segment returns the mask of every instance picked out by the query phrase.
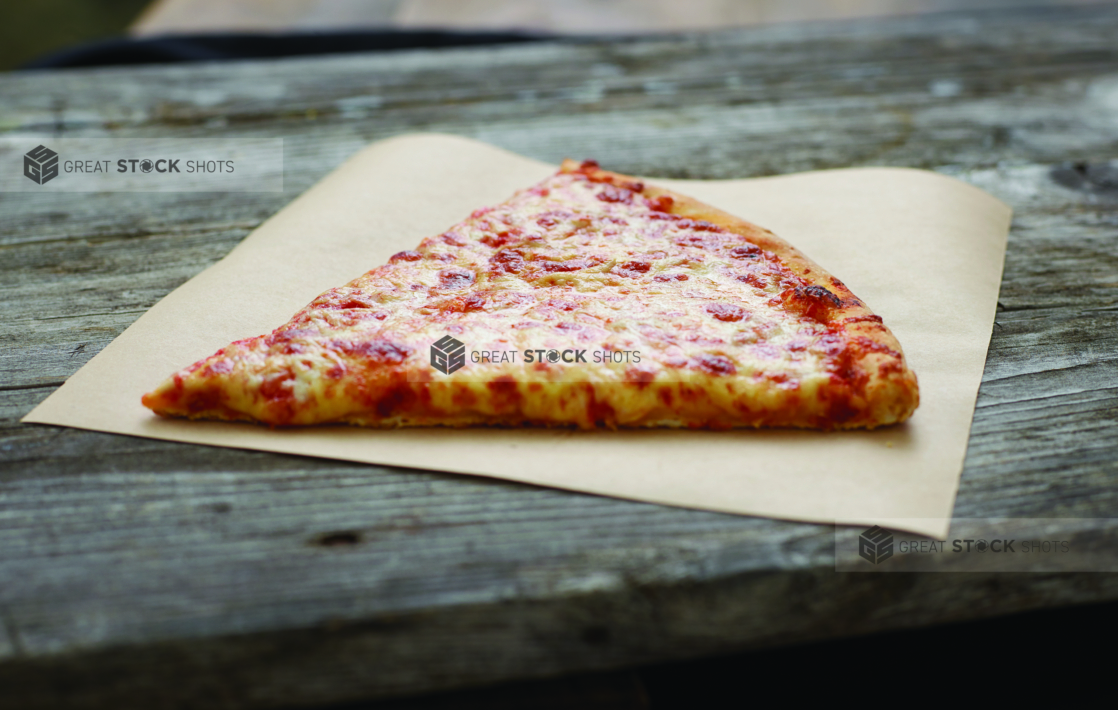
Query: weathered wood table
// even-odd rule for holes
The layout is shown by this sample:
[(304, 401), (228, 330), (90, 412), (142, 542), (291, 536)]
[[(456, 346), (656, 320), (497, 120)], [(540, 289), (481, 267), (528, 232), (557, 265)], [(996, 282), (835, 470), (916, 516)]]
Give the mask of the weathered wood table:
[(1118, 597), (1118, 578), (1097, 574), (835, 574), (832, 528), (661, 507), (460, 476), (168, 443), (20, 423), (20, 418), (163, 295), (224, 255), (254, 227), (368, 141), (408, 131), (435, 130), (471, 136), (544, 160), (593, 155), (613, 169), (654, 177), (730, 178), (859, 165), (911, 166), (942, 171), (993, 192), (1016, 209), (995, 328), (955, 515), (1106, 518), (1118, 510), (1118, 119), (1118, 7), (763, 28), (717, 35), (157, 68), (0, 75), (0, 129), (10, 134), (48, 129), (66, 136), (284, 136), (288, 194), (0, 194), (0, 462), (0, 694), (10, 708), (105, 703), (105, 707), (261, 707), (392, 695), (605, 668)]

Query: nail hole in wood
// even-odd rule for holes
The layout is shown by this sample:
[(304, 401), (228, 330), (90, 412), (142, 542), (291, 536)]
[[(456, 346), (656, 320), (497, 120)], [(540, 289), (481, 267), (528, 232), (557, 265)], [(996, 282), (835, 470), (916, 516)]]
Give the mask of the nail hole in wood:
[(325, 547), (334, 547), (354, 545), (361, 542), (361, 537), (359, 533), (354, 531), (338, 531), (321, 535), (315, 539), (314, 544)]

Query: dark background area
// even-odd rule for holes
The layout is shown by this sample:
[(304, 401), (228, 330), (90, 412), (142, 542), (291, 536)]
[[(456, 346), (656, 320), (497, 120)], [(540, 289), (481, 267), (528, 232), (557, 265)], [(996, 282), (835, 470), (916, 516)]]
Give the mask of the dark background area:
[(586, 675), (379, 702), (329, 706), (321, 710), (563, 710), (673, 710), (687, 708), (733, 708), (785, 698), (832, 703), (857, 694), (876, 699), (888, 692), (891, 697), (918, 698), (926, 702), (958, 702), (963, 685), (998, 693), (1003, 699), (1016, 687), (1057, 687), (1072, 677), (1078, 692), (1099, 687), (1109, 675), (1090, 672), (1091, 658), (1106, 663), (1111, 655), (1104, 651), (1118, 626), (1118, 604), (1107, 603), (1025, 613), (986, 620), (757, 651), (646, 667), (630, 671)]
[(39, 56), (67, 47), (123, 34), (126, 29), (151, 0), (4, 0), (0, 5), (0, 70), (12, 69)]
[(13, 69), (57, 51), (128, 34), (150, 38), (171, 34), (206, 35), (225, 33), (280, 33), (440, 29), (461, 32), (498, 32), (521, 31), (549, 34), (597, 34), (665, 32), (715, 29), (760, 24), (982, 9), (993, 10), (1045, 6), (1093, 4), (1099, 0), (687, 0), (687, 12), (678, 11), (684, 0), (403, 0), (287, 0), (283, 2), (266, 0), (5, 0), (0, 3), (0, 71)]

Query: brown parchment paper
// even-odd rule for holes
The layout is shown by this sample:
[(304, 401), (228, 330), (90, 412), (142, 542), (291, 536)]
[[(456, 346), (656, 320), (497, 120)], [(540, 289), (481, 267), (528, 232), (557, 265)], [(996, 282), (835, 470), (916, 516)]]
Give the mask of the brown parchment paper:
[(160, 419), (142, 406), (139, 398), (172, 373), (235, 340), (272, 331), (324, 290), (344, 283), (466, 217), (475, 208), (500, 202), (551, 173), (556, 168), (481, 143), (445, 135), (408, 135), (370, 145), (262, 225), (223, 259), (160, 301), (23, 420), (153, 438), (489, 476), (590, 493), (714, 511), (843, 524), (888, 524), (939, 538), (946, 536), (994, 316), (1011, 210), (988, 194), (951, 178), (918, 170), (882, 168), (836, 170), (758, 179), (718, 181), (653, 180), (773, 230), (845, 282), (897, 335), (921, 384), (921, 406), (907, 424), (875, 431), (823, 432), (780, 430), (714, 432), (665, 430), (597, 432), (559, 430), (443, 429), (372, 430), (340, 426), (274, 430), (256, 425)]

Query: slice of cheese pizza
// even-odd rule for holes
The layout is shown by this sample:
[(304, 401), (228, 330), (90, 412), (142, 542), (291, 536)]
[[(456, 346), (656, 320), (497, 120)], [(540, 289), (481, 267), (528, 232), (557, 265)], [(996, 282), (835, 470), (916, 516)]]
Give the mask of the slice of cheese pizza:
[(517, 426), (732, 428), (770, 426), (828, 429), (882, 426), (906, 420), (918, 405), (918, 386), (893, 333), (844, 284), (771, 232), (679, 194), (601, 169), (596, 163), (566, 161), (558, 173), (497, 206), (476, 210), (468, 219), (347, 284), (324, 293), (272, 333), (238, 341), (175, 374), (143, 399), (144, 405), (165, 416), (261, 422), (275, 426), (344, 423), (375, 427), (504, 425)]

